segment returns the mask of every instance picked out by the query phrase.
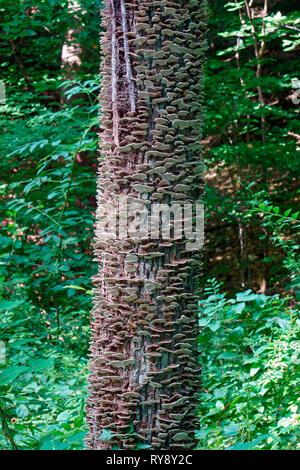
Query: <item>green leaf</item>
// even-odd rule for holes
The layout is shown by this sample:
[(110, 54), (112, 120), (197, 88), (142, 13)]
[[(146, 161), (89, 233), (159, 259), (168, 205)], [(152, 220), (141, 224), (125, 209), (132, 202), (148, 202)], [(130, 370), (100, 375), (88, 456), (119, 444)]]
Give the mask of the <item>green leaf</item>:
[(68, 442), (74, 443), (75, 442), (83, 442), (86, 434), (86, 431), (80, 431), (67, 438)]
[(48, 436), (48, 437), (41, 441), (39, 448), (41, 450), (63, 450), (68, 449), (69, 445), (68, 441), (66, 439), (63, 443), (60, 439), (56, 438), (51, 437), (53, 436)]
[(22, 418), (26, 418), (28, 416), (29, 412), (29, 411), (26, 405), (22, 404), (20, 404), (16, 409), (16, 413), (18, 417)]
[(238, 301), (240, 302), (236, 304), (231, 306), (231, 310), (235, 313), (239, 314), (242, 313), (246, 306), (245, 302), (242, 302)]
[(244, 292), (236, 294), (236, 298), (238, 302), (249, 302), (255, 300), (256, 300), (259, 295), (257, 294), (251, 293), (251, 291), (250, 289)]
[(28, 29), (26, 30), (25, 30), (24, 34), (27, 36), (31, 37), (36, 35), (37, 33), (35, 31)]
[(69, 288), (73, 289), (86, 291), (86, 289), (76, 285), (66, 285), (68, 286), (64, 286), (64, 288)]
[(226, 448), (226, 450), (250, 450), (252, 448), (251, 443), (236, 442), (235, 444), (231, 445), (231, 446)]
[(229, 361), (238, 359), (239, 357), (239, 356), (236, 352), (232, 351), (228, 351), (223, 353), (218, 356), (218, 359), (222, 359), (227, 360)]
[(215, 407), (220, 410), (224, 410), (225, 406), (223, 402), (219, 400), (217, 400)]
[(227, 394), (227, 390), (225, 389), (215, 389), (214, 392), (213, 392), (216, 398), (224, 398)]
[(210, 322), (208, 326), (211, 331), (215, 332), (221, 327), (221, 323), (220, 321), (216, 321), (214, 322)]
[(27, 366), (12, 366), (7, 368), (1, 373), (0, 378), (0, 385), (1, 385), (9, 383), (21, 374), (22, 373), (27, 372), (31, 369)]
[(198, 321), (198, 325), (201, 327), (205, 327), (208, 326), (208, 325), (210, 321), (209, 319), (201, 319)]
[(244, 328), (240, 326), (238, 326), (231, 331), (229, 336), (230, 340), (231, 341), (235, 341), (241, 338), (243, 338), (242, 337), (244, 333)]
[(9, 311), (17, 307), (23, 303), (24, 302), (20, 300), (18, 301), (11, 301), (5, 300), (1, 302), (0, 303), (0, 311)]
[(40, 450), (55, 450), (54, 443), (53, 444), (53, 439), (51, 437), (47, 437), (40, 442), (39, 447)]
[(52, 358), (45, 359), (39, 358), (41, 359), (33, 359), (29, 361), (29, 364), (32, 370), (35, 371), (52, 368), (54, 364), (54, 359)]
[(234, 436), (238, 434), (239, 432), (240, 426), (236, 424), (228, 424), (230, 425), (225, 425), (223, 428), (224, 434), (230, 436)]
[(258, 368), (251, 368), (250, 371), (250, 377), (253, 377), (260, 369), (260, 367), (256, 367)]
[(70, 410), (66, 410), (62, 412), (57, 415), (56, 420), (58, 422), (65, 422), (69, 420), (70, 416)]

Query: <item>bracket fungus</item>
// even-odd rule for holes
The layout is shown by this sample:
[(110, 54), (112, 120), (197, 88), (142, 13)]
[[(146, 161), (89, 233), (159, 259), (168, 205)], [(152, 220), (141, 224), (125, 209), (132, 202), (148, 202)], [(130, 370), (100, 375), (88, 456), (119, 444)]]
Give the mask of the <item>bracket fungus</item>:
[[(203, 125), (204, 111), (202, 90), (206, 43), (205, 34), (206, 0), (105, 0), (105, 8), (101, 11), (105, 32), (101, 35), (102, 71), (100, 146), (103, 158), (99, 159), (98, 204), (94, 251), (99, 270), (94, 279), (94, 305), (92, 313), (92, 335), (90, 347), (90, 369), (87, 406), (87, 420), (89, 429), (86, 439), (86, 447), (95, 450), (118, 448), (126, 450), (134, 449), (141, 440), (155, 449), (190, 449), (195, 445), (194, 432), (197, 427), (197, 403), (199, 391), (199, 369), (197, 355), (197, 301), (195, 297), (196, 279), (200, 272), (200, 252), (187, 250), (185, 238), (151, 238), (151, 234), (138, 238), (128, 232), (124, 238), (112, 235), (106, 239), (101, 231), (101, 207), (106, 204), (117, 210), (121, 195), (145, 210), (153, 204), (196, 203), (204, 192), (201, 176), (201, 146), (199, 142)], [(106, 441), (100, 438), (103, 429), (111, 431), (112, 438)], [(113, 209), (108, 220), (113, 222)], [(131, 425), (135, 432), (130, 434)]]

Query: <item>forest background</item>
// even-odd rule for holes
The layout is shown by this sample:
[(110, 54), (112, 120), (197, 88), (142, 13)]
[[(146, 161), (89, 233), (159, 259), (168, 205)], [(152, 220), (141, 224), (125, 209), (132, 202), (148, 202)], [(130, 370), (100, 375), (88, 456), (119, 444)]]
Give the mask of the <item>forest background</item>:
[[(197, 437), (200, 449), (296, 449), (299, 432), (299, 414), (297, 410), (297, 367), (299, 363), (299, 333), (300, 264), (298, 255), (300, 150), (299, 3), (295, 0), (233, 1), (209, 0), (208, 58), (206, 68), (206, 125), (202, 140), (204, 151), (206, 191), (206, 232), (199, 309), (202, 386)], [(82, 449), (86, 430), (84, 417), (92, 287), (90, 281), (96, 270), (92, 252), (98, 149), (99, 37), (101, 0), (68, 1), (44, 0), (0, 0), (0, 182), (2, 218), (0, 272), (0, 393), (1, 449), (39, 449), (43, 450)], [(101, 438), (111, 438), (108, 430)]]

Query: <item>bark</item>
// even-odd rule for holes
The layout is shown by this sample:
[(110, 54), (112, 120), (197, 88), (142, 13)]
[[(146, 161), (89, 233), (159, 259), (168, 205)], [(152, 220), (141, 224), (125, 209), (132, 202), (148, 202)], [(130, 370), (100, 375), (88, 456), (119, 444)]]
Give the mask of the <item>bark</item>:
[[(87, 418), (89, 429), (85, 445), (92, 449), (133, 449), (139, 443), (146, 443), (157, 449), (191, 448), (195, 445), (194, 432), (198, 427), (197, 404), (199, 389), (199, 372), (197, 346), (197, 318), (196, 277), (199, 273), (199, 253), (186, 249), (186, 240), (170, 238), (166, 241), (160, 234), (157, 240), (145, 235), (141, 240), (133, 236), (104, 239), (100, 229), (101, 209), (108, 201), (112, 209), (117, 208), (120, 195), (129, 197), (129, 202), (137, 202), (146, 208), (155, 203), (195, 203), (202, 194), (201, 134), (203, 114), (203, 66), (206, 48), (205, 1), (197, 0), (107, 0), (103, 15), (105, 30), (101, 43), (103, 54), (101, 74), (103, 78), (101, 95), (102, 113), (100, 142), (102, 159), (100, 159), (98, 187), (98, 215), (96, 227), (95, 254), (100, 270), (94, 279), (95, 293), (92, 315), (92, 333)], [(109, 429), (114, 436), (109, 441), (99, 438), (104, 429)]]

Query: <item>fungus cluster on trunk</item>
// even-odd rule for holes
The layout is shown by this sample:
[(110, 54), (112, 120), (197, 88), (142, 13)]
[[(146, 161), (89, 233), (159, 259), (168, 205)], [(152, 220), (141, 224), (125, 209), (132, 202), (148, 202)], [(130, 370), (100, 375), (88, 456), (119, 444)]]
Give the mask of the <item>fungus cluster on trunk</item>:
[[(186, 449), (194, 446), (194, 432), (198, 425), (197, 412), (197, 396), (199, 392), (199, 370), (197, 352), (197, 319), (196, 278), (199, 273), (199, 256), (197, 252), (187, 250), (185, 238), (161, 237), (154, 239), (148, 234), (140, 238), (133, 236), (105, 238), (96, 225), (95, 257), (99, 265), (99, 272), (94, 278), (95, 293), (92, 317), (92, 333), (87, 417), (89, 428), (85, 446), (92, 449), (134, 449), (138, 443), (147, 443), (154, 449)], [(103, 56), (101, 69), (102, 81), (101, 101), (102, 105), (100, 144), (101, 152), (98, 183), (98, 206), (108, 204), (118, 209), (120, 196), (126, 196), (128, 204), (135, 203), (146, 210), (153, 204), (195, 204), (202, 195), (201, 131), (203, 123), (203, 66), (206, 48), (205, 37), (205, 0), (107, 0), (102, 16), (105, 29), (101, 42)], [(112, 436), (110, 440), (99, 439), (104, 428), (110, 430)]]

